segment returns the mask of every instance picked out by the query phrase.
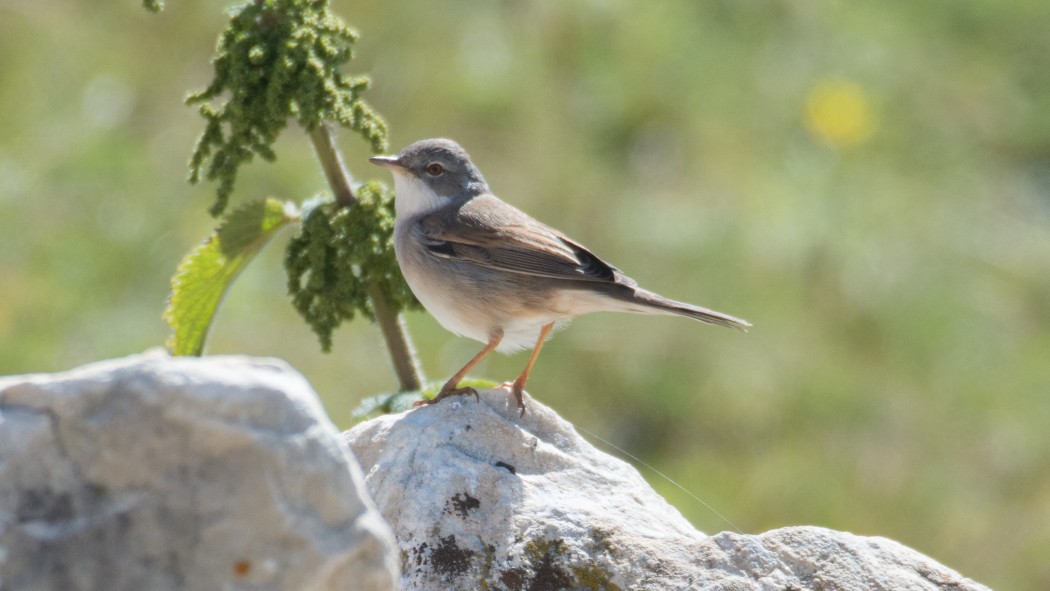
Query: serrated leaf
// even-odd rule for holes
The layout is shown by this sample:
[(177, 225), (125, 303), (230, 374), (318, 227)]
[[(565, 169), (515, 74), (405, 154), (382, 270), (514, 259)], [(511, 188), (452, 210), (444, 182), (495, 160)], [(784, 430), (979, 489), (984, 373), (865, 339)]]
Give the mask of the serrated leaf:
[(248, 203), (226, 215), (215, 232), (182, 259), (171, 282), (171, 291), (163, 317), (173, 331), (167, 345), (172, 355), (187, 355), (200, 356), (203, 352), (207, 335), (219, 307), (232, 282), (261, 249), (284, 227), (299, 218), (294, 204), (270, 198)]

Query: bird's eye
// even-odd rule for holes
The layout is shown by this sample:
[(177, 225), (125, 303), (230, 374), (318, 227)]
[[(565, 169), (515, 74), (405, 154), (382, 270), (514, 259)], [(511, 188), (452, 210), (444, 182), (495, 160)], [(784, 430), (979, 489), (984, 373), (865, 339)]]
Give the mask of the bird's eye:
[(425, 170), (428, 174), (435, 177), (441, 175), (445, 169), (440, 163), (434, 162), (427, 165)]

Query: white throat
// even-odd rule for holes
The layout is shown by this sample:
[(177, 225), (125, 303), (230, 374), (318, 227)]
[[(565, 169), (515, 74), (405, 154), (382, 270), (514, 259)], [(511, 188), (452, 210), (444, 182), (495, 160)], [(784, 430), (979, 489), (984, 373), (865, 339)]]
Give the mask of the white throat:
[(411, 174), (398, 172), (394, 174), (395, 198), (396, 217), (403, 220), (416, 215), (433, 211), (448, 204), (452, 198), (439, 195), (418, 178)]

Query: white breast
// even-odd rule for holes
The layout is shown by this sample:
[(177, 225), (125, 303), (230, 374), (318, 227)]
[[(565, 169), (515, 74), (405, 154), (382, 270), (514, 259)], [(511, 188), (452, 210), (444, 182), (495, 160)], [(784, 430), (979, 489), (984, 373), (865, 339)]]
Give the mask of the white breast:
[(438, 195), (411, 173), (398, 171), (394, 173), (396, 222), (394, 236), (395, 250), (400, 267), (409, 286), (427, 311), (445, 328), (455, 334), (485, 342), (489, 339), (489, 327), (471, 316), (463, 307), (454, 292), (455, 284), (449, 284), (441, 269), (434, 266), (418, 242), (418, 238), (411, 235), (410, 225), (417, 215), (429, 213), (449, 203), (449, 198)]

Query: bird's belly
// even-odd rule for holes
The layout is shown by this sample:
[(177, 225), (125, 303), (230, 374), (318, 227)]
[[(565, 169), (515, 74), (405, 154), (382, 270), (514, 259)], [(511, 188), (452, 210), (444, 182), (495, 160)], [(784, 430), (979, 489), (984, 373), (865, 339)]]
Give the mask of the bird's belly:
[(504, 327), (504, 336), (497, 350), (503, 353), (509, 353), (527, 348), (531, 349), (535, 346), (542, 328), (553, 321), (558, 329), (567, 323), (568, 319), (562, 318), (540, 317), (530, 317), (532, 318), (517, 319)]
[(478, 269), (456, 261), (426, 259), (431, 255), (422, 249), (406, 248), (395, 240), (395, 250), (401, 269), (410, 288), (427, 311), (447, 330), (455, 334), (487, 343), (493, 335), (502, 332), (502, 340), (496, 350), (506, 353), (534, 346), (543, 325), (568, 319), (565, 315), (553, 312), (546, 306), (536, 306), (527, 300), (542, 298), (537, 294), (527, 294), (517, 286), (507, 289), (503, 282)]
[(490, 324), (479, 312), (447, 295), (435, 293), (435, 288), (420, 289), (413, 280), (408, 280), (409, 285), (426, 310), (447, 330), (457, 335), (467, 337), (485, 343), (489, 341), (492, 331)]
[(438, 322), (442, 327), (457, 335), (488, 343), (493, 327), (486, 314), (471, 303), (477, 299), (472, 292), (473, 288), (466, 279), (453, 271), (452, 266), (442, 261), (436, 266), (434, 261), (426, 260), (429, 255), (420, 249), (406, 247), (400, 241), (395, 239), (395, 252), (403, 274), (413, 293), (423, 306)]

